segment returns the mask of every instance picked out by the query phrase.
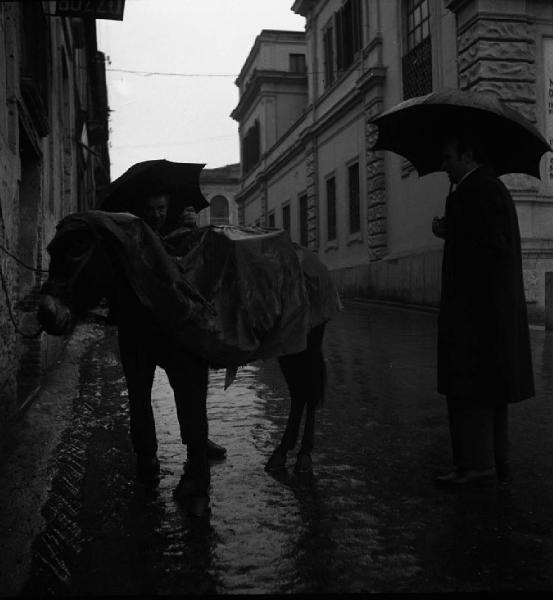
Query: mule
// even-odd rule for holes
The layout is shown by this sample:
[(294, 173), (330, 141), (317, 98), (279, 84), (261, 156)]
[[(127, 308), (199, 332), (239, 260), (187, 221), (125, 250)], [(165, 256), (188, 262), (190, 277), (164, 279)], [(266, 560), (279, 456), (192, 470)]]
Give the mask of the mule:
[[(207, 351), (196, 346), (194, 335), (175, 338), (171, 332), (182, 323), (188, 328), (212, 309), (212, 298), (205, 298), (173, 268), (174, 259), (167, 254), (158, 239), (140, 219), (127, 214), (115, 214), (91, 211), (68, 216), (58, 226), (57, 233), (48, 247), (50, 262), (48, 278), (43, 286), (38, 318), (45, 331), (56, 336), (71, 332), (77, 320), (104, 298), (122, 314), (130, 326), (122, 329), (127, 332), (133, 330), (137, 340), (144, 329), (155, 330), (158, 347), (171, 354), (171, 361), (178, 355), (179, 369), (186, 387), (168, 377), (176, 395), (186, 395), (185, 403), (176, 406), (179, 421), (188, 419), (190, 430), (188, 438), (188, 466), (175, 492), (176, 499), (207, 498), (210, 480), (207, 456), (207, 426), (206, 403), (209, 368), (222, 368), (219, 355), (214, 362)], [(288, 454), (296, 447), (302, 416), (305, 411), (305, 424), (294, 468), (298, 472), (311, 470), (316, 408), (324, 399), (326, 370), (322, 347), (325, 326), (329, 315), (340, 308), (337, 294), (328, 304), (331, 308), (310, 327), (303, 348), (296, 352), (276, 356), (289, 390), (290, 408), (287, 423), (281, 439), (264, 466), (267, 471), (285, 468)], [(153, 372), (146, 376), (137, 369), (125, 369), (129, 398), (140, 395), (150, 400)], [(120, 343), (122, 364), (135, 358), (127, 356), (136, 346)], [(272, 338), (277, 334), (280, 321), (271, 332)], [(328, 289), (333, 289), (329, 276), (325, 283)], [(310, 289), (310, 302), (314, 303), (314, 290)], [(164, 330), (162, 321), (166, 316), (168, 323)]]

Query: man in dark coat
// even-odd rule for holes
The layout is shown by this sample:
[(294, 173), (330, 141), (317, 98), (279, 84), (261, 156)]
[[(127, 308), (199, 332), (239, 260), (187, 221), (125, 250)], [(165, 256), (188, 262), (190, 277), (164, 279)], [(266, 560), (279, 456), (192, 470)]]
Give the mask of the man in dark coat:
[(509, 479), (508, 447), (508, 404), (526, 399), (534, 395), (533, 376), (526, 305), (523, 282), (519, 227), (515, 207), (509, 191), (486, 164), (486, 158), (475, 135), (463, 133), (448, 137), (444, 142), (443, 167), (456, 189), (447, 197), (445, 219), (434, 219), (433, 232), (445, 240), (442, 268), (442, 285), (438, 329), (438, 392), (446, 395), (455, 470), (436, 479), (436, 485), (455, 487), (497, 477), (504, 482)]
[[(196, 358), (188, 354), (183, 356), (177, 348), (168, 347), (166, 338), (156, 331), (146, 329), (144, 325), (137, 327), (136, 323), (148, 322), (139, 315), (131, 315), (125, 307), (112, 307), (112, 319), (118, 324), (118, 337), (122, 364), (128, 386), (131, 438), (137, 458), (137, 467), (139, 475), (147, 478), (158, 475), (160, 467), (157, 457), (157, 441), (151, 401), (151, 392), (156, 366), (162, 367), (166, 372), (174, 394), (182, 441), (186, 444), (188, 439), (196, 433), (195, 429), (203, 422), (207, 428), (207, 418), (205, 414), (193, 414), (193, 410), (201, 410), (195, 406), (190, 406), (186, 399), (192, 396), (201, 397), (207, 385), (201, 365), (197, 370), (198, 380), (193, 382), (190, 377), (190, 369), (185, 373), (182, 364), (190, 365)], [(143, 219), (154, 232), (161, 236), (171, 230), (171, 224), (167, 222), (169, 198), (164, 192), (145, 197), (137, 206), (135, 214)], [(226, 456), (226, 449), (208, 439), (207, 452), (208, 458), (221, 459)]]

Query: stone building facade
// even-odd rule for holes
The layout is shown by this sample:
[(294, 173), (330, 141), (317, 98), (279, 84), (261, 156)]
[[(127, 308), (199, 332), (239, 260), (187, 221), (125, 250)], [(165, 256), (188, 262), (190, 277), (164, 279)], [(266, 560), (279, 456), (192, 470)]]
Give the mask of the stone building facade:
[[(494, 92), (529, 119), (553, 140), (553, 12), (553, 3), (545, 0), (296, 0), (290, 8), (305, 18), (305, 32), (260, 32), (238, 78), (239, 102), (232, 116), (238, 121), (242, 151), (242, 176), (237, 201), (243, 223), (260, 223), (287, 228), (295, 240), (311, 247), (328, 266), (344, 295), (357, 295), (415, 304), (436, 305), (439, 300), (442, 242), (431, 235), (431, 219), (442, 214), (449, 184), (443, 172), (420, 178), (408, 161), (392, 153), (371, 151), (377, 133), (370, 120), (403, 100), (444, 87)], [(551, 155), (543, 158), (541, 180), (519, 175), (504, 176), (517, 205), (521, 231), (527, 296), (530, 310), (538, 317), (544, 309), (544, 273), (553, 269), (553, 163)], [(294, 58), (287, 67), (284, 57), (304, 52), (306, 71), (292, 83)], [(296, 101), (282, 102), (293, 93)]]
[(38, 292), (48, 265), (46, 246), (55, 233), (56, 224), (66, 214), (95, 206), (97, 196), (109, 184), (108, 111), (104, 57), (97, 49), (95, 20), (91, 18), (55, 16), (57, 2), (0, 2), (0, 272), (1, 276), (0, 313), (0, 430), (4, 429), (29, 400), (41, 374), (57, 357), (64, 341), (42, 334), (36, 337), (26, 337), (39, 329), (34, 314)]

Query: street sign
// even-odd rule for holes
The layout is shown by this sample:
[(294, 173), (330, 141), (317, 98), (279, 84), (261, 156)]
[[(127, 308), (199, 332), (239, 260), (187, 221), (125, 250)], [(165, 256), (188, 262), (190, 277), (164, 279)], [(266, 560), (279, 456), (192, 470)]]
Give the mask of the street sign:
[(56, 7), (55, 16), (81, 17), (90, 17), (98, 19), (123, 20), (123, 16), (125, 0), (57, 0)]

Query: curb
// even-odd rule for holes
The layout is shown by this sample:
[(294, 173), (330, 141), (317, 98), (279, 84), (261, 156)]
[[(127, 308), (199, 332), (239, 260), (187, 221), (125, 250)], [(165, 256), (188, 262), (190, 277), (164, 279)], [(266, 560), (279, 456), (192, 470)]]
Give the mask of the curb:
[(66, 343), (58, 359), (41, 380), (41, 384), (27, 396), (22, 410), (10, 429), (8, 449), (3, 453), (0, 465), (0, 480), (4, 483), (0, 488), (0, 586), (2, 596), (19, 595), (30, 573), (34, 541), (47, 526), (46, 520), (52, 517), (44, 509), (49, 498), (53, 482), (59, 472), (58, 449), (71, 425), (74, 413), (73, 401), (78, 394), (80, 365), (83, 356), (104, 333), (97, 325), (83, 324), (77, 327)]

